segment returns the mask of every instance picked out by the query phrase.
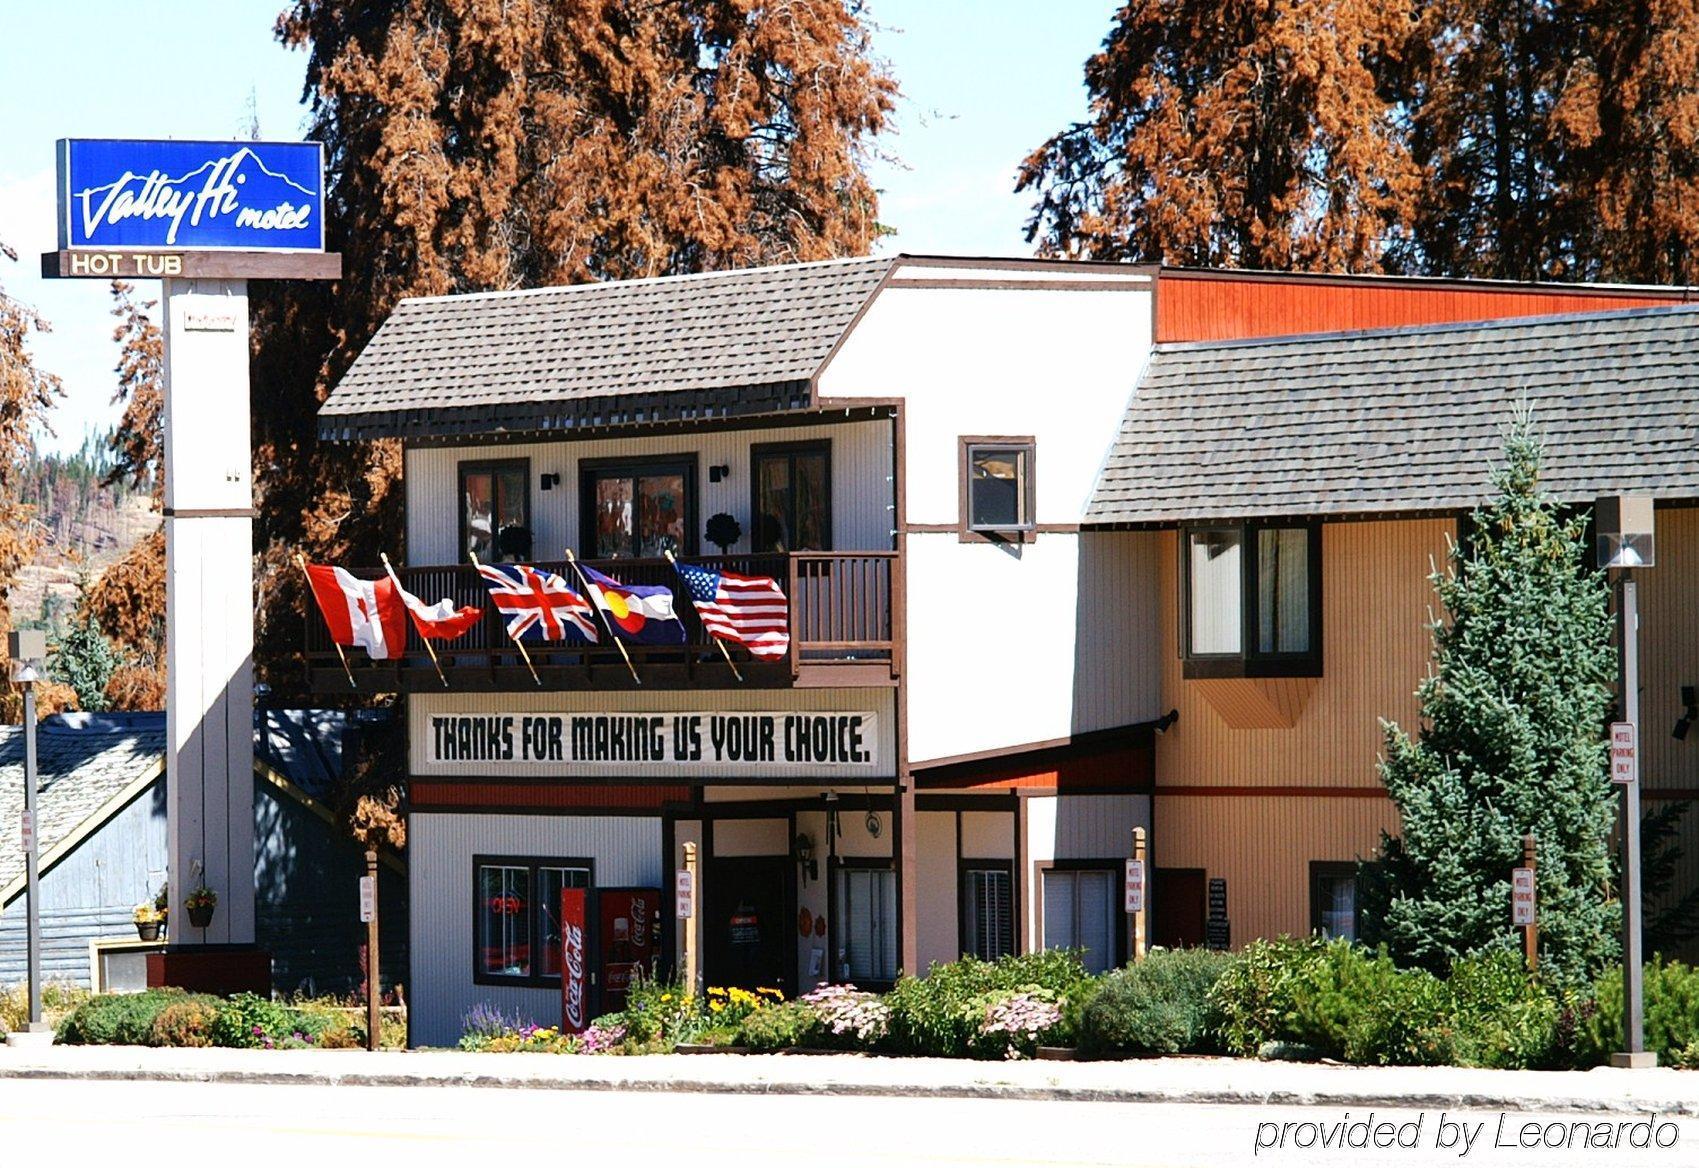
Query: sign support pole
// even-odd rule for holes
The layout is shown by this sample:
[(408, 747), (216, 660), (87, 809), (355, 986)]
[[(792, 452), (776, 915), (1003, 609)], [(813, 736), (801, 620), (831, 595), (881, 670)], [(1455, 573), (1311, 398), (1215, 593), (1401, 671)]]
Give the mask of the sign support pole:
[(697, 965), (696, 924), (697, 914), (695, 910), (699, 895), (697, 844), (687, 840), (683, 845), (683, 873), (687, 875), (691, 905), (691, 914), (682, 918), (681, 965), (684, 983), (688, 992), (695, 993), (697, 985)]
[[(1537, 910), (1529, 915), (1529, 921), (1523, 926), (1524, 951), (1526, 968), (1531, 975), (1538, 970), (1538, 921)], [(1529, 873), (1529, 883), (1532, 888), (1537, 888), (1536, 847), (1536, 836), (1531, 832), (1524, 836), (1523, 847), (1523, 866)]]
[[(1639, 769), (1637, 748), (1629, 760), (1631, 773), (1621, 785), (1621, 826), (1622, 848), (1621, 890), (1624, 912), (1622, 943), (1624, 967), (1624, 1050), (1612, 1055), (1612, 1066), (1635, 1068), (1656, 1066), (1656, 1053), (1645, 1050), (1643, 1012), (1642, 914)], [(1625, 721), (1637, 730), (1639, 721), (1637, 584), (1628, 571), (1622, 571), (1618, 585), (1621, 691)]]
[(1136, 825), (1132, 830), (1132, 857), (1144, 886), (1140, 890), (1136, 910), (1131, 913), (1131, 937), (1130, 958), (1135, 963), (1144, 960), (1147, 943), (1147, 925), (1149, 872), (1146, 854), (1147, 846), (1146, 828)]
[(362, 883), (361, 908), (367, 927), (367, 1051), (377, 1051), (380, 1047), (381, 1023), (381, 1002), (377, 851), (369, 847), (365, 853), (366, 875)]

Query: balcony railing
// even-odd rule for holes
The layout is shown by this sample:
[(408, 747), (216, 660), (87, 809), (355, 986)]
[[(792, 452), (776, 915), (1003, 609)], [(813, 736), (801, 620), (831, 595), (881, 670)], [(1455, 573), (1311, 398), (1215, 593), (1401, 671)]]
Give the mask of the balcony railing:
[[(894, 676), (892, 645), (892, 577), (895, 552), (813, 552), (805, 553), (693, 557), (691, 562), (776, 579), (790, 601), (790, 647), (785, 660), (757, 663), (739, 646), (726, 645), (737, 669), (750, 681), (771, 686), (802, 684), (867, 684)], [(429, 605), (447, 596), (457, 606), (483, 607), (484, 617), (458, 639), (431, 642), (451, 688), (486, 689), (533, 688), (530, 672), (475, 570), (469, 564), (397, 568), (403, 587)], [(625, 584), (668, 586), (688, 637), (685, 646), (625, 645), (643, 684), (732, 685), (729, 665), (704, 629), (674, 568), (662, 558), (582, 561)], [(622, 685), (631, 678), (623, 659), (604, 632), (599, 645), (526, 642), (526, 649), (544, 688), (591, 688)], [(424, 642), (409, 623), (405, 656), (397, 660), (371, 662), (361, 648), (344, 651), (359, 690), (441, 689)], [(312, 683), (321, 690), (347, 690), (347, 676), (319, 612), (308, 611), (305, 649)], [(584, 588), (565, 561), (535, 564), (564, 577), (577, 591)], [(381, 578), (382, 568), (352, 570), (361, 578)]]

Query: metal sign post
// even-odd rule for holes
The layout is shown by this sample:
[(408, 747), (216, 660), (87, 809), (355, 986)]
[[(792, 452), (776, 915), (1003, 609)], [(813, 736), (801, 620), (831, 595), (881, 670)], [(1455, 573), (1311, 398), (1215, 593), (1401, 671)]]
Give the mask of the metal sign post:
[(369, 847), (365, 852), (366, 874), (360, 881), (360, 906), (361, 920), (367, 924), (367, 1051), (378, 1051), (381, 1027), (381, 992), (380, 981), (377, 852)]
[(24, 812), (19, 825), (25, 854), (26, 878), (26, 945), (28, 1017), (25, 1034), (8, 1034), (8, 1045), (52, 1040), (52, 1032), (43, 1020), (41, 1002), (41, 942), (39, 856), (37, 825), (37, 790), (38, 780), (35, 682), (40, 679), (40, 668), (46, 655), (45, 634), (39, 630), (14, 630), (9, 634), (10, 680), (22, 688), (25, 749), (24, 784)]

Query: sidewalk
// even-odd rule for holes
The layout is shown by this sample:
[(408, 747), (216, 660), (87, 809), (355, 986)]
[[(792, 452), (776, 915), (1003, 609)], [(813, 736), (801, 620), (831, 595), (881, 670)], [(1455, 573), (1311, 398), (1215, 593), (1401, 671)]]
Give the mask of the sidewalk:
[(448, 1051), (265, 1051), (58, 1046), (38, 1051), (0, 1047), (0, 1079), (96, 1079), (371, 1086), (465, 1086), (594, 1091), (668, 1091), (737, 1094), (979, 1097), (1144, 1103), (1430, 1108), (1533, 1112), (1655, 1112), (1672, 1116), (1699, 1116), (1699, 1072), (1595, 1070), (1584, 1072), (1497, 1071), (1455, 1068), (1370, 1068), (1206, 1058), (1176, 1058), (1114, 1062), (988, 1062), (830, 1055), (673, 1055), (636, 1057), (476, 1054)]

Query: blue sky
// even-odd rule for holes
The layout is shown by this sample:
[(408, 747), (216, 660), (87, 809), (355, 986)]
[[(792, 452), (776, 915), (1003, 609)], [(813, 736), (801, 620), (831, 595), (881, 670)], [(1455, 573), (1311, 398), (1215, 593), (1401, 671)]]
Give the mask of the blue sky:
[[(300, 100), (305, 55), (278, 46), (270, 31), (284, 0), (61, 0), (54, 4), (9, 0), (0, 9), (0, 236), (20, 253), (20, 262), (0, 267), (7, 293), (36, 306), (55, 328), (33, 346), (39, 363), (63, 379), (67, 395), (56, 411), (50, 447), (75, 447), (87, 428), (111, 424), (114, 348), (107, 286), (97, 281), (41, 281), (35, 256), (54, 245), (53, 142), (60, 137), (150, 137), (217, 138), (243, 136), (252, 110), (266, 139), (299, 137), (306, 115)], [(881, 219), (898, 230), (884, 250), (999, 255), (1028, 254), (1022, 231), (1029, 201), (1012, 193), (1014, 168), (1031, 148), (1085, 112), (1082, 65), (1108, 32), (1115, 0), (870, 0), (877, 52), (889, 61), (904, 90), (895, 133), (881, 140), (882, 152), (896, 157), (876, 164), (872, 175), (883, 194)], [(157, 295), (157, 285), (142, 282), (144, 296)]]

